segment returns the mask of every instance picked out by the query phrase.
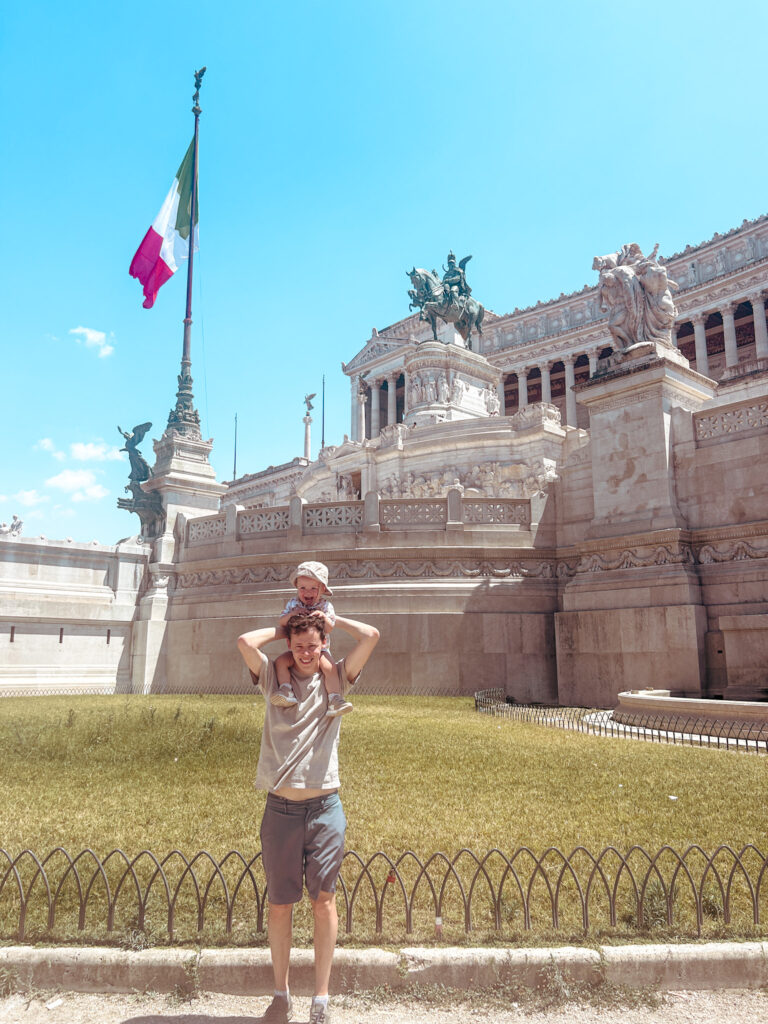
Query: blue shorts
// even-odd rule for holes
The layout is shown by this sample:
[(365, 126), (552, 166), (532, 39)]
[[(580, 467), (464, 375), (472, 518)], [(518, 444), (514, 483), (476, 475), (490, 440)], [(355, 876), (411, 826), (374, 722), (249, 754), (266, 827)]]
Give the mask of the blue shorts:
[(290, 904), (301, 901), (305, 879), (308, 893), (312, 899), (317, 899), (321, 891), (334, 893), (343, 858), (346, 821), (338, 791), (303, 801), (292, 801), (268, 793), (260, 831), (263, 862), (267, 881), (267, 894), (269, 902), (277, 904)]

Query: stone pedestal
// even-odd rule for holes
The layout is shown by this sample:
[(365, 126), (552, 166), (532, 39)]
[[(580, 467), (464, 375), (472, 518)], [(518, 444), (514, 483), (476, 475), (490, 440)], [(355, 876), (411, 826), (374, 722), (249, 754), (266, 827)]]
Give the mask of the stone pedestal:
[(226, 491), (226, 485), (217, 482), (215, 471), (208, 459), (213, 446), (212, 440), (205, 441), (201, 439), (184, 435), (173, 429), (167, 429), (160, 440), (154, 442), (156, 460), (152, 476), (142, 487), (147, 492), (155, 492), (161, 495), (165, 512), (165, 524), (163, 532), (156, 543), (155, 561), (165, 563), (173, 561), (173, 538), (176, 519), (181, 512), (188, 518), (218, 512), (220, 496)]
[(501, 376), (500, 371), (484, 357), (458, 345), (431, 341), (420, 344), (406, 357), (405, 366), (407, 386), (406, 407), (404, 422), (410, 426), (486, 417), (499, 414), (500, 406), (498, 388)]
[(161, 495), (165, 516), (163, 533), (155, 540), (150, 573), (150, 587), (140, 601), (135, 629), (131, 673), (134, 692), (149, 693), (164, 687), (166, 678), (166, 645), (169, 595), (174, 590), (177, 526), (184, 528), (185, 519), (218, 512), (220, 496), (226, 491), (226, 486), (217, 482), (209, 457), (213, 444), (212, 440), (204, 441), (191, 432), (192, 437), (169, 426), (154, 446), (156, 459), (152, 477), (142, 485), (145, 491)]
[(687, 525), (676, 500), (673, 460), (672, 409), (696, 411), (715, 394), (716, 383), (692, 371), (681, 353), (663, 346), (644, 345), (599, 363), (595, 377), (575, 387), (578, 399), (589, 408), (593, 518), (562, 592), (562, 611), (556, 615), (559, 702), (566, 704), (613, 704), (622, 690), (660, 686), (682, 696), (700, 697), (705, 676), (705, 639), (707, 619)]
[(578, 400), (589, 409), (594, 503), (594, 515), (589, 535), (593, 537), (608, 537), (651, 530), (662, 530), (686, 526), (676, 502), (672, 458), (671, 409), (677, 406), (695, 412), (715, 395), (717, 384), (690, 369), (687, 359), (676, 350), (659, 345), (636, 345), (623, 356), (612, 356), (598, 363), (596, 376), (574, 387)]

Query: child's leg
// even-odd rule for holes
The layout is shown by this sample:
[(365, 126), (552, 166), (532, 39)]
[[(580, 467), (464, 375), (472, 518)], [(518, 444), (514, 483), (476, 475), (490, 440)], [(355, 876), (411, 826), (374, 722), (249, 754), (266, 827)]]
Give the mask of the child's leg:
[(352, 704), (341, 695), (337, 669), (328, 652), (324, 650), (320, 658), (320, 667), (323, 677), (324, 684), (328, 697), (328, 708), (326, 715), (330, 717), (334, 717), (348, 713), (354, 709)]
[(271, 704), (280, 708), (294, 707), (299, 703), (292, 689), (290, 670), (294, 663), (292, 652), (288, 651), (280, 655), (275, 661), (275, 668), (278, 687), (270, 697)]
[(279, 687), (286, 685), (292, 688), (291, 681), (290, 670), (294, 665), (294, 659), (291, 651), (286, 651), (275, 659), (274, 666)]
[(323, 675), (324, 684), (327, 694), (340, 693), (340, 685), (335, 665), (328, 652), (324, 650), (321, 655), (320, 660), (320, 668)]

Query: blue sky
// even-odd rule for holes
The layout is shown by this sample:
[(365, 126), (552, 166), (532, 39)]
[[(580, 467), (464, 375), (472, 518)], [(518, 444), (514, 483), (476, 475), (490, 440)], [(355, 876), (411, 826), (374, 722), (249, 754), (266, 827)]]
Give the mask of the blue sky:
[[(151, 419), (154, 425), (142, 448), (149, 461), (174, 401), (181, 350), (186, 276), (180, 272), (161, 291), (153, 310), (143, 310), (140, 286), (127, 272), (132, 255), (159, 208), (192, 135), (193, 70), (208, 65), (201, 94), (200, 251), (196, 266), (192, 359), (197, 403), (219, 480), (232, 476), (234, 417), (238, 413), (238, 473), (252, 472), (303, 454), (303, 395), (326, 386), (326, 443), (338, 443), (349, 429), (349, 387), (340, 370), (371, 334), (408, 314), (407, 268), (441, 266), (449, 249), (474, 256), (467, 273), (476, 298), (499, 314), (593, 284), (592, 257), (633, 240), (666, 256), (768, 211), (764, 66), (768, 7), (759, 2), (638, 4), (607, 2), (388, 2), (162, 2), (152, 6), (32, 0), (4, 7), (0, 20), (0, 125), (4, 144), (0, 181), (3, 378), (0, 521), (21, 515), (25, 534), (109, 543), (138, 532), (138, 518), (115, 508), (129, 471), (117, 431)], [(312, 454), (320, 442), (320, 406), (316, 403)]]

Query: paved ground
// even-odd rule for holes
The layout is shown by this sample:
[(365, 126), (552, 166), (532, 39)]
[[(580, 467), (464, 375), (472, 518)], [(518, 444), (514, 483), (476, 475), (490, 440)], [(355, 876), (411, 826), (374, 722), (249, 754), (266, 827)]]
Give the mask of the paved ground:
[[(386, 1001), (360, 999), (348, 996), (336, 999), (333, 1005), (333, 1024), (467, 1024), (476, 1021), (493, 1021), (497, 1024), (630, 1024), (689, 1024), (764, 1024), (768, 1017), (768, 994), (762, 991), (683, 992), (668, 993), (656, 1007), (612, 1006), (583, 1006), (569, 1002), (557, 1009), (537, 1010), (528, 1005), (509, 1005), (506, 1009), (474, 1000), (468, 1004), (446, 999), (441, 1006), (426, 1007), (408, 1000)], [(5, 1024), (256, 1024), (268, 1000), (263, 997), (206, 994), (187, 1003), (166, 995), (117, 995), (57, 993), (39, 993), (35, 996), (13, 995), (0, 999), (0, 1023)], [(309, 999), (297, 997), (294, 1018), (297, 1024), (306, 1024), (309, 1017)]]
[[(429, 1006), (404, 1000), (386, 1001), (341, 997), (333, 1002), (333, 1024), (469, 1024), (490, 1020), (497, 1024), (687, 1024), (763, 1024), (768, 1018), (768, 993), (740, 991), (698, 992), (682, 991), (666, 994), (657, 1006), (583, 1006), (572, 1002), (555, 1009), (535, 1010), (530, 1004), (504, 1007), (473, 999), (469, 1004), (446, 999), (440, 1006)], [(54, 994), (40, 993), (33, 997), (13, 995), (0, 1000), (0, 1024), (257, 1024), (268, 1000), (264, 998), (207, 994), (186, 1004), (173, 997), (154, 995)], [(297, 998), (294, 1018), (297, 1024), (308, 1024), (309, 999)]]

